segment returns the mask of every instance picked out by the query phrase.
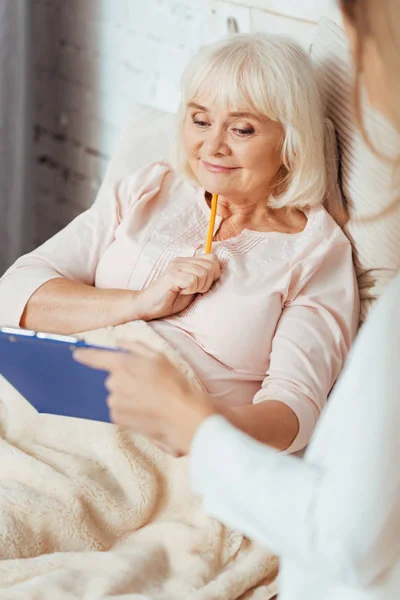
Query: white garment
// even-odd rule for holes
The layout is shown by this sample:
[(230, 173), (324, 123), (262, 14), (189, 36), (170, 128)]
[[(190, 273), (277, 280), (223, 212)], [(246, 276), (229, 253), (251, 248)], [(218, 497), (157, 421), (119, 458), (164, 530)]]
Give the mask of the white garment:
[(193, 487), (204, 499), (205, 510), (220, 520), (268, 546), (282, 557), (279, 600), (396, 600), (400, 598), (400, 276), (398, 276), (377, 305), (358, 336), (344, 372), (320, 420), (304, 460), (281, 454), (241, 433), (220, 416), (209, 417), (199, 429), (192, 444), (190, 469)]

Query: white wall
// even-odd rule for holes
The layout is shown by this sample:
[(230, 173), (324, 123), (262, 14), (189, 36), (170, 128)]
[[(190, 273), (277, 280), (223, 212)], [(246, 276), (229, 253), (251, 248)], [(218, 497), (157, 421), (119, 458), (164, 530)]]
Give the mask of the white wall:
[(208, 0), (32, 0), (35, 41), (34, 71), (35, 85), (34, 130), (34, 198), (35, 244), (39, 243), (61, 228), (93, 201), (112, 150), (115, 139), (129, 106), (134, 102), (149, 104), (174, 111), (178, 100), (180, 73), (190, 57), (207, 38)]
[(214, 38), (224, 35), (228, 28), (228, 21), (231, 20), (231, 31), (237, 29), (242, 32), (262, 31), (268, 33), (286, 35), (296, 38), (299, 43), (308, 48), (313, 40), (318, 21), (324, 16), (334, 16), (338, 12), (336, 0), (210, 0), (211, 16), (211, 30)]
[(31, 0), (35, 38), (34, 69), (35, 88), (34, 127), (34, 218), (35, 244), (45, 240), (92, 203), (108, 162), (118, 130), (130, 105), (134, 102), (148, 104), (171, 111), (176, 110), (179, 94), (179, 80), (183, 67), (202, 43), (228, 33), (227, 19), (233, 14), (241, 31), (261, 30), (294, 35), (305, 45), (310, 42), (319, 17), (334, 0), (185, 0)]

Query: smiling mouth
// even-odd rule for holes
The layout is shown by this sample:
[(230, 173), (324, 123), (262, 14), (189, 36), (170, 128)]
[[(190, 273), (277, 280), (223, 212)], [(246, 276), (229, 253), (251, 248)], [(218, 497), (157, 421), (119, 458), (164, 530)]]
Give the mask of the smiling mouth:
[(219, 173), (229, 173), (241, 167), (227, 167), (219, 165), (212, 164), (207, 162), (203, 160), (202, 162), (206, 169), (212, 172)]

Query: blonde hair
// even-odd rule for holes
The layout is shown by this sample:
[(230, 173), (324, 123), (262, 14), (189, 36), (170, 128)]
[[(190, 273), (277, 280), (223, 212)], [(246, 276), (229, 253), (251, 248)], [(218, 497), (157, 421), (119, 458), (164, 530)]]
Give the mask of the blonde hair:
[[(379, 157), (390, 162), (394, 165), (394, 190), (396, 186), (396, 178), (400, 173), (400, 152), (396, 159), (385, 157), (374, 145), (364, 125), (362, 95), (362, 66), (364, 46), (368, 38), (373, 39), (376, 44), (386, 71), (386, 76), (392, 100), (391, 105), (392, 112), (391, 119), (394, 126), (400, 133), (400, 42), (400, 2), (396, 0), (338, 0), (345, 15), (355, 28), (357, 33), (354, 53), (356, 73), (354, 89), (355, 105), (355, 115), (365, 142), (372, 151)], [(391, 213), (400, 204), (400, 199), (396, 198), (384, 210), (375, 215), (362, 219), (368, 221), (373, 220), (377, 217), (383, 217)]]
[(187, 104), (199, 99), (212, 101), (217, 100), (224, 108), (232, 110), (254, 110), (258, 113), (282, 124), (285, 134), (282, 150), (282, 167), (278, 184), (274, 192), (268, 199), (269, 206), (275, 208), (288, 207), (307, 208), (322, 202), (326, 191), (326, 169), (324, 153), (324, 127), (323, 108), (310, 61), (306, 53), (295, 43), (284, 38), (257, 33), (234, 35), (202, 48), (185, 70), (182, 79), (182, 96), (178, 114), (178, 126), (173, 161), (176, 171), (199, 184), (190, 166), (183, 144), (183, 132)]

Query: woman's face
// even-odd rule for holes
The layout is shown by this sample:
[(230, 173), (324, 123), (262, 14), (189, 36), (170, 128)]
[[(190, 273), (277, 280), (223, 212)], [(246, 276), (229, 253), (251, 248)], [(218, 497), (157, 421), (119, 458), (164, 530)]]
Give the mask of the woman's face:
[(233, 198), (253, 197), (266, 198), (272, 186), (277, 182), (279, 170), (282, 164), (281, 151), (284, 138), (284, 131), (282, 125), (252, 111), (222, 110), (216, 102), (204, 102), (199, 98), (187, 106), (184, 128), (184, 145), (191, 168), (201, 184), (209, 192)]

